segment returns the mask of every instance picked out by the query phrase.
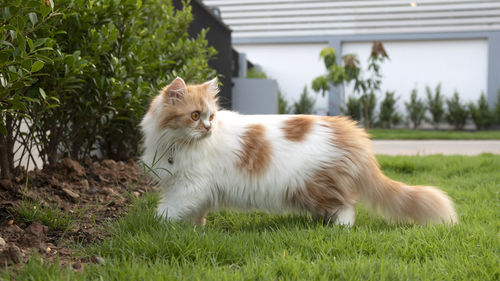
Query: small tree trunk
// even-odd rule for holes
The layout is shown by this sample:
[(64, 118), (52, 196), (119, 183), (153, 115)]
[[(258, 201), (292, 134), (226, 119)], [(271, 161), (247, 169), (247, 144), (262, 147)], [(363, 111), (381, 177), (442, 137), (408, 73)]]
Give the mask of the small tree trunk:
[(8, 130), (9, 133), (11, 133), (7, 135), (7, 157), (11, 172), (14, 171), (14, 146), (15, 140), (11, 137), (13, 136), (12, 131), (12, 124)]
[(0, 159), (1, 179), (9, 179), (12, 177), (12, 173), (14, 169), (14, 155), (13, 151), (14, 145), (14, 140), (12, 140), (13, 133), (12, 118), (11, 116), (6, 116), (5, 123), (7, 131), (6, 135), (0, 135)]
[(60, 138), (61, 132), (63, 129), (57, 126), (56, 122), (55, 121), (51, 124), (50, 129), (51, 133), (49, 137), (48, 144), (45, 145), (46, 151), (45, 149), (46, 158), (49, 164), (50, 165), (54, 165), (57, 161), (57, 156), (58, 148), (60, 144)]
[(11, 178), (11, 174), (10, 165), (8, 159), (8, 155), (7, 147), (6, 136), (0, 134), (0, 163), (1, 179), (9, 179)]
[(364, 117), (365, 129), (370, 129), (370, 120), (368, 110), (368, 97), (365, 96), (364, 103)]

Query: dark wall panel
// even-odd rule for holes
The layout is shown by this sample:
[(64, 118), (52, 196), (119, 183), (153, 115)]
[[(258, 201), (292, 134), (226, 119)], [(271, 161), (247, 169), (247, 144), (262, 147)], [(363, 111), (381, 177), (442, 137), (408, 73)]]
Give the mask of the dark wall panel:
[[(198, 1), (191, 0), (192, 12), (194, 19), (189, 28), (188, 32), (191, 37), (196, 37), (200, 33), (202, 29), (209, 29), (206, 38), (209, 44), (215, 48), (218, 53), (215, 58), (210, 61), (209, 62), (210, 67), (216, 70), (219, 78), (223, 85), (219, 96), (219, 102), (221, 106), (227, 109), (231, 109), (232, 95), (232, 55), (231, 30), (219, 19), (212, 14), (208, 8)], [(173, 0), (173, 4), (176, 9), (182, 9), (182, 0)]]

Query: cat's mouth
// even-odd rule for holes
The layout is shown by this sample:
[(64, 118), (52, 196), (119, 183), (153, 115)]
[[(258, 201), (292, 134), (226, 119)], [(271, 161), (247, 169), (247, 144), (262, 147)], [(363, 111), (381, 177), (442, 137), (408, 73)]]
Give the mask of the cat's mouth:
[(212, 132), (212, 130), (209, 130), (209, 131), (202, 133), (202, 138), (206, 138), (210, 136), (211, 136)]
[(204, 139), (210, 136), (211, 136), (212, 132), (212, 130), (208, 131), (202, 132), (195, 132), (194, 137), (195, 140), (199, 140)]

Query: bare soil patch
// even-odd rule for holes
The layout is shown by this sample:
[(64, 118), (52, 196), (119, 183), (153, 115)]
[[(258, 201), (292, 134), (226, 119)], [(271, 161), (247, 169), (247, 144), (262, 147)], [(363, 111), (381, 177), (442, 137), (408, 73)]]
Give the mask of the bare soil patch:
[[(70, 264), (76, 270), (80, 270), (84, 264), (91, 262), (98, 263), (102, 261), (100, 257), (81, 257), (75, 253), (75, 245), (79, 244), (84, 247), (95, 241), (102, 240), (108, 235), (103, 226), (123, 215), (132, 203), (133, 197), (139, 197), (152, 188), (148, 181), (143, 175), (142, 170), (133, 159), (126, 162), (110, 160), (95, 161), (88, 158), (83, 164), (68, 158), (55, 165), (46, 167), (42, 170), (31, 171), (27, 173), (19, 172), (13, 181), (0, 180), (0, 266), (6, 263), (9, 265), (22, 264), (35, 255), (51, 263), (58, 261), (62, 266)], [(57, 212), (65, 213), (74, 222), (66, 229), (55, 229), (38, 221), (27, 222), (17, 211), (22, 205), (31, 207), (35, 213), (38, 207), (49, 208)], [(29, 205), (25, 202), (38, 202)]]

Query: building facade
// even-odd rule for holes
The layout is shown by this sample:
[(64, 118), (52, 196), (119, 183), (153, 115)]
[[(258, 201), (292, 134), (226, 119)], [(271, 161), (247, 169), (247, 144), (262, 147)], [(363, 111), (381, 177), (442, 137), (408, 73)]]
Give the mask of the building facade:
[[(456, 90), (465, 101), (476, 101), (481, 93), (485, 94), (491, 106), (495, 103), (500, 85), (500, 0), (412, 0), (408, 1), (396, 0), (349, 1), (293, 0), (204, 0), (205, 5), (219, 8), (223, 20), (232, 30), (233, 45), (236, 50), (246, 53), (249, 60), (260, 65), (267, 74), (277, 80), (282, 92), (290, 101), (297, 100), (305, 84), (310, 87), (312, 79), (326, 71), (319, 57), (320, 50), (329, 46), (335, 48), (342, 55), (353, 53), (357, 55), (362, 65), (366, 65), (372, 41), (382, 41), (390, 58), (382, 67), (383, 78), (382, 90), (395, 91), (399, 97), (400, 105), (409, 98), (411, 90), (416, 88), (423, 97), (426, 85), (433, 88), (440, 82), (444, 96), (451, 96)], [(353, 94), (349, 86), (329, 92), (327, 97), (317, 96), (316, 108), (328, 110), (329, 114), (340, 114), (340, 107), (346, 95)]]

